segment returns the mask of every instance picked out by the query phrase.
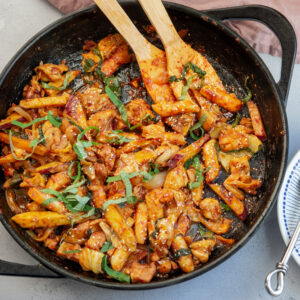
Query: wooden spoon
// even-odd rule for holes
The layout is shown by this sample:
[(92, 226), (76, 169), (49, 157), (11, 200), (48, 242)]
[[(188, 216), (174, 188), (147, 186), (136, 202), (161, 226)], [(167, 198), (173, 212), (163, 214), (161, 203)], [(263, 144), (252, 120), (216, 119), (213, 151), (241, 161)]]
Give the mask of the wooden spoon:
[[(169, 77), (175, 76), (180, 79), (184, 66), (189, 63), (192, 63), (207, 73), (203, 82), (204, 86), (200, 89), (200, 93), (205, 97), (212, 102), (214, 102), (232, 112), (239, 111), (242, 107), (243, 103), (233, 94), (228, 94), (216, 72), (212, 66), (205, 57), (193, 49), (180, 38), (171, 20), (161, 1), (162, 0), (138, 0), (160, 37), (165, 49), (167, 56), (167, 65)], [(171, 86), (175, 96), (178, 100), (182, 95), (182, 89), (184, 85), (183, 80), (171, 82)], [(192, 76), (193, 72), (189, 70), (186, 74), (185, 78), (187, 79)], [(191, 99), (187, 92), (186, 99)]]
[(93, 0), (119, 32), (126, 40), (134, 52), (146, 87), (148, 92), (155, 104), (151, 106), (155, 112), (164, 117), (182, 113), (199, 112), (199, 106), (189, 99), (182, 101), (176, 101), (169, 84), (168, 79), (167, 64), (165, 52), (150, 44), (137, 29), (116, 0)]

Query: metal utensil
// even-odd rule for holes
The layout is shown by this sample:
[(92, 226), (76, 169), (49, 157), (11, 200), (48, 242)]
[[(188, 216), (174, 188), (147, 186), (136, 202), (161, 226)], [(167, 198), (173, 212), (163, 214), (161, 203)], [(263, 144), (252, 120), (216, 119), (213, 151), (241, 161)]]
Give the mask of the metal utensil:
[[(283, 256), (281, 260), (281, 261), (276, 264), (276, 269), (268, 274), (266, 278), (265, 283), (266, 288), (270, 294), (274, 296), (278, 296), (282, 293), (284, 286), (284, 277), (286, 274), (288, 269), (288, 265), (287, 264), (290, 257), (294, 249), (296, 243), (298, 239), (300, 232), (300, 219), (291, 239)], [(272, 286), (271, 283), (272, 276), (274, 275), (277, 274), (277, 285), (275, 289), (274, 290)]]

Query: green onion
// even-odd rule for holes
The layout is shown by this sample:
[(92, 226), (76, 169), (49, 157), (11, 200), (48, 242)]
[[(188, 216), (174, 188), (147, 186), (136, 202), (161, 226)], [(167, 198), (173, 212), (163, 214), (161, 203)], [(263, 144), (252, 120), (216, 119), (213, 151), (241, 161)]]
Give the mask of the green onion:
[(191, 160), (193, 161), (189, 162), (189, 166), (193, 166), (195, 169), (196, 181), (194, 182), (189, 183), (189, 185), (188, 185), (191, 190), (198, 187), (202, 184), (204, 178), (203, 175), (205, 173), (211, 168), (209, 166), (206, 170), (202, 170), (201, 164), (198, 156), (196, 156)]
[(62, 86), (60, 87), (56, 87), (49, 84), (45, 82), (42, 82), (42, 87), (46, 89), (56, 90), (61, 91), (65, 89), (67, 88), (65, 87), (67, 87), (70, 76), (70, 74), (68, 73), (66, 73), (64, 81)]
[(93, 51), (94, 54), (100, 57), (101, 63), (103, 60), (103, 59), (100, 51), (98, 47), (99, 46), (95, 46), (92, 51)]
[[(205, 113), (204, 115), (202, 115), (198, 122), (189, 130), (190, 134), (191, 137), (195, 140), (197, 140), (203, 137), (204, 135), (204, 130), (202, 126), (206, 120), (207, 118)], [(201, 131), (201, 136), (197, 136), (193, 131), (197, 129), (200, 129)]]
[(236, 116), (234, 123), (232, 124), (232, 128), (236, 127), (239, 123), (241, 115), (239, 114), (241, 113), (237, 113)]
[(104, 255), (102, 259), (102, 264), (101, 262), (102, 270), (104, 271), (110, 276), (115, 279), (121, 282), (131, 283), (130, 282), (130, 276), (122, 272), (119, 272), (114, 270), (108, 266), (108, 256), (106, 255)]
[(113, 249), (115, 247), (113, 247), (111, 242), (107, 241), (106, 241), (102, 247), (100, 251), (102, 253), (104, 253), (108, 251), (109, 250)]
[(252, 92), (249, 88), (247, 84), (249, 77), (250, 76), (246, 76), (245, 79), (245, 87), (247, 91), (247, 96), (243, 99), (242, 100), (243, 103), (245, 103), (251, 99), (252, 97)]
[(120, 113), (122, 120), (126, 123), (129, 128), (130, 126), (130, 125), (128, 121), (127, 116), (126, 109), (123, 103), (114, 93), (108, 86), (105, 86), (105, 91), (108, 96), (115, 106), (116, 106)]
[(84, 71), (85, 73), (89, 72), (89, 69), (95, 65), (95, 62), (91, 59), (85, 59), (84, 62)]
[(191, 250), (189, 249), (182, 248), (178, 250), (174, 253), (174, 257), (176, 261), (177, 260), (182, 256), (186, 256), (191, 254)]

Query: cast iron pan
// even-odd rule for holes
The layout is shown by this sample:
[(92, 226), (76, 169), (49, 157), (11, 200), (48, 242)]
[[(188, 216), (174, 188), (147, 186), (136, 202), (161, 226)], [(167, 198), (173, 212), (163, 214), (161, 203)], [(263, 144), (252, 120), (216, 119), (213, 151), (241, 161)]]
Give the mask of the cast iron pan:
[[(242, 88), (245, 75), (251, 76), (250, 87), (261, 112), (268, 138), (265, 146), (263, 163), (259, 170), (264, 178), (264, 183), (258, 195), (252, 199), (254, 204), (248, 207), (249, 215), (240, 232), (236, 237), (238, 242), (228, 251), (215, 251), (208, 263), (193, 272), (186, 274), (177, 273), (166, 279), (159, 279), (147, 284), (124, 284), (83, 271), (77, 263), (60, 258), (41, 244), (30, 239), (23, 229), (10, 221), (12, 214), (6, 202), (3, 190), (0, 195), (1, 221), (13, 238), (28, 252), (42, 264), (31, 266), (0, 261), (0, 274), (20, 276), (55, 277), (66, 276), (86, 283), (107, 288), (124, 289), (143, 289), (156, 288), (181, 282), (199, 275), (214, 267), (226, 259), (241, 247), (254, 232), (270, 210), (275, 201), (276, 194), (286, 165), (288, 141), (287, 121), (284, 106), (288, 93), (296, 49), (296, 41), (294, 32), (290, 24), (285, 17), (273, 9), (262, 6), (247, 6), (206, 11), (202, 12), (176, 4), (164, 3), (177, 29), (188, 29), (190, 34), (187, 38), (188, 42), (193, 42), (193, 47), (205, 54), (214, 66), (229, 90), (234, 89), (240, 97), (244, 95)], [(58, 63), (64, 58), (72, 69), (80, 64), (81, 58), (80, 53), (84, 40), (91, 40), (98, 41), (110, 33), (116, 32), (106, 17), (94, 6), (82, 10), (61, 19), (43, 30), (34, 37), (17, 53), (4, 70), (0, 79), (0, 115), (2, 119), (12, 102), (17, 103), (22, 97), (22, 89), (29, 81), (33, 73), (34, 68), (40, 61)], [(281, 77), (277, 84), (266, 66), (256, 53), (246, 42), (220, 22), (225, 19), (253, 19), (264, 23), (274, 31), (280, 40), (283, 51)], [(149, 21), (136, 1), (123, 1), (122, 5), (131, 19), (136, 21), (137, 27), (143, 32), (142, 25), (148, 25)], [(1, 180), (4, 181), (4, 177), (1, 173)]]

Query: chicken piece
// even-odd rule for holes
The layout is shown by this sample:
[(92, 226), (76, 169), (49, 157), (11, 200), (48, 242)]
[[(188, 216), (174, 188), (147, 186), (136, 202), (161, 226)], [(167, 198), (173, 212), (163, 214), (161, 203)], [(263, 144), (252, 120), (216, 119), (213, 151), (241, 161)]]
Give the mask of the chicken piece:
[(216, 139), (212, 139), (206, 143), (203, 147), (202, 151), (205, 168), (207, 170), (205, 174), (206, 182), (210, 182), (216, 179), (219, 175), (220, 170), (220, 166), (218, 160), (216, 148)]
[(214, 239), (204, 239), (199, 241), (198, 241), (191, 244), (190, 246), (193, 256), (200, 260), (201, 263), (206, 263), (208, 260), (210, 255), (216, 244), (216, 240)]
[(184, 169), (183, 165), (179, 165), (179, 166), (175, 168), (170, 170), (167, 175), (164, 184), (164, 188), (169, 189), (173, 189), (178, 190), (186, 186), (188, 182), (188, 179), (185, 168)]
[(102, 90), (98, 88), (94, 87), (90, 87), (90, 88), (81, 93), (78, 94), (79, 99), (85, 109), (86, 112), (88, 116), (99, 111), (106, 110), (115, 110), (115, 106), (110, 100), (107, 94), (101, 94)]
[(114, 34), (111, 34), (100, 40), (100, 41), (97, 46), (97, 47), (99, 50), (103, 59), (107, 59), (108, 58), (116, 51), (119, 46), (125, 43), (126, 43), (123, 37), (118, 33)]
[(63, 73), (68, 71), (68, 67), (64, 64), (57, 65), (49, 63), (47, 64), (42, 64), (36, 67), (35, 70), (41, 81), (46, 81), (46, 82), (50, 81), (54, 82), (62, 79), (62, 75)]
[[(96, 149), (96, 155), (105, 166), (106, 167), (108, 172), (110, 172), (114, 167), (116, 159), (116, 149), (113, 147), (107, 144), (100, 144), (102, 145), (98, 145)], [(102, 167), (95, 165), (96, 176), (97, 175), (98, 177), (101, 173), (102, 176), (106, 175), (99, 169)]]
[(117, 116), (117, 112), (115, 110), (111, 109), (110, 110), (106, 110), (100, 111), (90, 116), (89, 120), (87, 122), (88, 126), (91, 126), (99, 128), (99, 131), (102, 132), (108, 131), (112, 130), (112, 123), (113, 119)]
[(221, 218), (222, 210), (219, 203), (216, 199), (210, 198), (205, 198), (205, 199), (201, 201), (199, 206), (200, 208), (201, 214), (206, 218), (213, 221), (216, 221)]
[[(189, 250), (187, 245), (182, 235), (177, 235), (174, 239), (172, 243), (172, 249), (175, 256), (179, 256), (177, 260), (178, 263), (183, 272), (187, 273), (193, 271), (194, 269), (194, 264), (192, 259), (192, 255), (188, 252)], [(186, 250), (186, 253), (181, 254), (183, 255), (177, 255), (182, 253), (178, 252), (179, 251), (184, 251), (182, 250)]]
[(179, 234), (183, 234), (181, 235), (185, 236), (190, 227), (191, 223), (191, 222), (188, 216), (184, 214), (182, 214), (179, 218), (177, 222), (177, 226), (175, 230), (175, 236)]
[(154, 262), (150, 263), (149, 265), (147, 264), (142, 264), (137, 262), (133, 262), (128, 272), (129, 273), (131, 278), (131, 282), (135, 283), (136, 282), (143, 283), (147, 283), (151, 281), (156, 271), (156, 267)]
[(230, 167), (231, 175), (224, 181), (228, 184), (233, 186), (234, 187), (242, 189), (247, 193), (250, 194), (256, 194), (256, 190), (261, 187), (262, 183), (261, 181), (257, 179), (253, 179), (250, 174), (250, 168), (248, 155), (243, 157), (233, 158), (230, 162)]
[(88, 240), (85, 244), (85, 246), (91, 249), (96, 250), (100, 250), (105, 242), (106, 241), (106, 237), (104, 233), (102, 232), (95, 232), (91, 234)]
[[(102, 208), (103, 205), (106, 200), (106, 195), (103, 182), (106, 180), (106, 176), (105, 179), (101, 177), (100, 180), (93, 180), (89, 186), (88, 185), (89, 190), (91, 190), (92, 191), (93, 199), (94, 206), (97, 208)], [(100, 164), (95, 164), (98, 165)]]
[(142, 136), (146, 138), (147, 139), (156, 139), (162, 142), (164, 141), (172, 144), (179, 145), (185, 145), (186, 143), (184, 136), (181, 134), (170, 132), (166, 132), (164, 127), (158, 124), (151, 124), (153, 125), (143, 126), (142, 129)]
[(195, 119), (195, 114), (193, 113), (187, 113), (183, 114), (180, 114), (173, 116), (168, 117), (163, 121), (167, 124), (175, 131), (185, 136), (189, 133), (190, 128), (193, 126)]
[(35, 76), (33, 76), (30, 82), (30, 85), (26, 85), (23, 90), (23, 98), (26, 99), (32, 99), (37, 98), (44, 97), (45, 93), (44, 89), (43, 89), (41, 84), (39, 82), (39, 76), (37, 75)]
[(172, 265), (170, 260), (167, 258), (163, 258), (159, 260), (156, 263), (157, 268), (157, 272), (161, 274), (166, 274), (170, 273), (172, 269)]
[(226, 128), (221, 130), (219, 136), (219, 144), (222, 151), (226, 152), (235, 150), (239, 150), (247, 148), (249, 144), (246, 131), (244, 126), (239, 125), (233, 128)]
[(81, 247), (77, 244), (73, 244), (63, 241), (57, 250), (57, 255), (70, 260), (77, 261), (78, 263), (79, 256), (80, 250), (81, 252)]
[[(202, 200), (204, 187), (204, 184), (203, 179), (199, 186), (192, 189), (191, 191), (192, 199), (195, 205), (198, 206)], [(189, 180), (190, 184), (191, 183), (196, 181), (196, 172), (194, 167), (192, 166), (191, 165), (187, 171), (187, 173)], [(203, 167), (201, 163), (201, 167), (203, 171)]]
[[(19, 186), (22, 187), (29, 187), (44, 188), (46, 183), (46, 179), (45, 176), (44, 176), (39, 173), (34, 173), (30, 175), (34, 175), (31, 177), (22, 176), (23, 181), (21, 182)], [(5, 188), (9, 188), (10, 186), (5, 183), (3, 186)]]
[(205, 120), (202, 126), (206, 132), (209, 132), (212, 128), (216, 126), (217, 122), (224, 121), (225, 121), (225, 119), (218, 105), (210, 102), (201, 95), (200, 90), (196, 89), (192, 89), (194, 95), (197, 101), (201, 108), (200, 112), (198, 114), (198, 119), (199, 119), (205, 116)]
[(144, 124), (148, 124), (149, 120), (147, 116), (152, 119), (155, 117), (152, 111), (151, 110), (150, 105), (145, 102), (145, 100), (138, 98), (135, 99), (130, 102), (125, 106), (126, 108), (127, 116), (128, 120), (131, 125)]
[(131, 57), (128, 50), (129, 50), (127, 43), (123, 43), (106, 59), (102, 62), (101, 67), (101, 71), (107, 76), (111, 76), (121, 65), (129, 63), (131, 59)]

